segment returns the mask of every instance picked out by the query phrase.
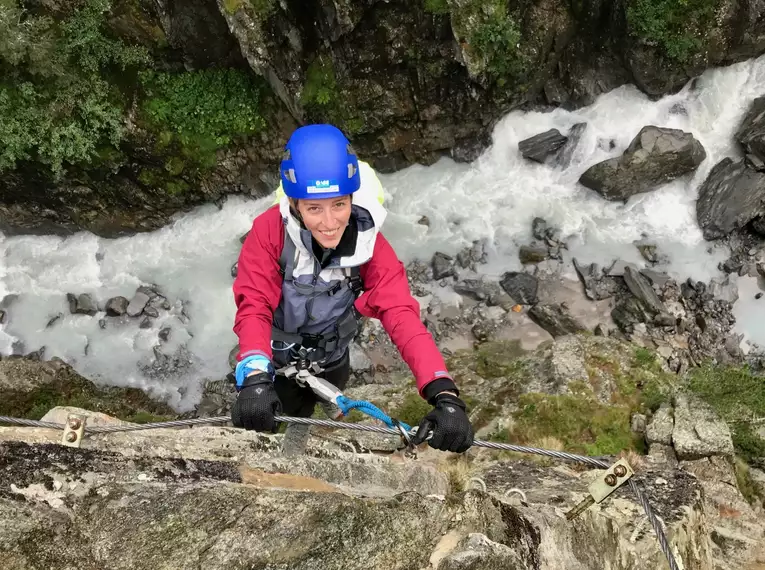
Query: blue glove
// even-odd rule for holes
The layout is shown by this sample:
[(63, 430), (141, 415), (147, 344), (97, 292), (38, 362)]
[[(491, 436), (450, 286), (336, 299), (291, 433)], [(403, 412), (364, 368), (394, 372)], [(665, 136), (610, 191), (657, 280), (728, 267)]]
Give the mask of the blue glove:
[(268, 374), (273, 382), (275, 374), (273, 366), (268, 358), (259, 354), (254, 354), (246, 357), (237, 363), (235, 371), (236, 387), (237, 391), (241, 390), (248, 375), (254, 372), (260, 372)]

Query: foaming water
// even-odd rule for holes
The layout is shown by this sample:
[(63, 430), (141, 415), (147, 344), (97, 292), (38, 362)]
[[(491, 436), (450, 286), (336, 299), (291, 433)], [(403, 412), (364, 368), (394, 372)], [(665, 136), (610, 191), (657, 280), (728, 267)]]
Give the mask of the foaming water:
[[(518, 248), (531, 240), (531, 221), (538, 215), (560, 230), (568, 245), (567, 259), (608, 264), (617, 258), (645, 265), (634, 243), (642, 239), (656, 244), (668, 261), (659, 267), (679, 279), (707, 280), (721, 274), (716, 266), (728, 256), (725, 248), (704, 241), (694, 213), (698, 187), (719, 159), (741, 155), (732, 136), (753, 99), (765, 91), (765, 57), (708, 72), (679, 93), (654, 102), (632, 87), (622, 87), (600, 97), (593, 105), (576, 111), (512, 112), (496, 125), (491, 148), (469, 166), (444, 159), (431, 167), (415, 166), (381, 178), (386, 190), (386, 206), (391, 211), (384, 231), (403, 260), (428, 259), (437, 251), (454, 254), (475, 240), (487, 239), (490, 262), (481, 269), (492, 276), (519, 269)], [(253, 218), (273, 202), (272, 197), (254, 201), (233, 196), (220, 209), (208, 204), (153, 233), (111, 240), (83, 232), (70, 237), (36, 236), (0, 237), (0, 299), (12, 294), (6, 325), (0, 325), (0, 354), (9, 354), (19, 340), (27, 352), (46, 346), (45, 358), (60, 356), (89, 378), (106, 384), (140, 386), (183, 411), (197, 403), (204, 378), (220, 378), (228, 372), (227, 355), (237, 341), (232, 329), (234, 314), (230, 269), (240, 249), (239, 236), (249, 229)], [(590, 165), (622, 153), (645, 124), (691, 131), (706, 149), (707, 157), (695, 174), (630, 199), (626, 204), (609, 202), (576, 182)], [(106, 329), (98, 327), (102, 312), (94, 317), (69, 314), (66, 293), (91, 293), (101, 306), (112, 296), (132, 297), (138, 285), (155, 284), (173, 306), (145, 329), (139, 328), (140, 319), (106, 318)], [(567, 168), (540, 165), (521, 158), (517, 142), (554, 127), (566, 134), (577, 122), (588, 124)], [(757, 282), (744, 280), (736, 308), (739, 329), (751, 340), (765, 345), (765, 303), (754, 300)], [(181, 365), (175, 373), (146, 371), (157, 352), (175, 355), (185, 346)], [(172, 330), (167, 342), (159, 342), (159, 331), (167, 326)], [(431, 220), (429, 228), (416, 223), (424, 214)], [(48, 328), (47, 323), (59, 313), (63, 315)]]

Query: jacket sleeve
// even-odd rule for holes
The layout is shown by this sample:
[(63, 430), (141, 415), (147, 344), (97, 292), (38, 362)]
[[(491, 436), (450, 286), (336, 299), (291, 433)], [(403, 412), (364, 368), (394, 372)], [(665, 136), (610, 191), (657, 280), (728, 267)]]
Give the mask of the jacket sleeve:
[(242, 247), (238, 260), (237, 276), (234, 281), (233, 288), (234, 300), (237, 308), (233, 330), (238, 336), (240, 349), (237, 355), (237, 361), (253, 354), (261, 354), (272, 359), (271, 342), (273, 315), (280, 301), (282, 278), (279, 266), (279, 258), (283, 240), (283, 230), (278, 210), (271, 208), (255, 219), (251, 230)]
[(420, 396), (430, 401), (436, 394), (444, 390), (457, 390), (447, 371), (443, 358), (432, 336), (421, 321), (419, 304), (411, 294), (405, 269), (389, 243), (382, 234), (378, 234), (371, 260), (361, 267), (360, 275), (364, 284), (365, 293), (356, 300), (356, 308), (362, 315), (379, 319), (404, 360), (414, 374)]

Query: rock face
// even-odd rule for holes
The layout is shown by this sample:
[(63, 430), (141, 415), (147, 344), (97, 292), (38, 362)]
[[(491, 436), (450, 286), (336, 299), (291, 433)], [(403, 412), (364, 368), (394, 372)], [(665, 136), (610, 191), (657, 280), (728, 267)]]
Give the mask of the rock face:
[(602, 195), (608, 200), (626, 200), (633, 195), (649, 191), (663, 184), (694, 171), (706, 157), (706, 152), (701, 144), (692, 134), (675, 129), (646, 126), (641, 130), (621, 157), (609, 159), (591, 167), (580, 177), (580, 183)]
[[(683, 16), (684, 26), (677, 37), (657, 32), (656, 17), (616, 2), (592, 1), (573, 5), (565, 0), (530, 0), (515, 6), (464, 0), (403, 0), (395, 3), (364, 0), (290, 2), (229, 0), (198, 0), (163, 2), (115, 0), (100, 26), (105, 36), (148, 49), (152, 62), (145, 68), (192, 74), (206, 69), (229, 69), (256, 83), (263, 128), (248, 136), (227, 136), (231, 141), (197, 164), (185, 164), (203, 144), (182, 148), (167, 144), (162, 130), (150, 130), (134, 112), (145, 102), (140, 88), (121, 95), (132, 103), (119, 110), (126, 135), (115, 153), (102, 153), (91, 162), (75, 165), (58, 181), (46, 176), (38, 163), (24, 163), (0, 176), (0, 231), (89, 229), (103, 236), (154, 229), (168, 222), (173, 213), (235, 193), (262, 195), (276, 186), (276, 169), (286, 137), (299, 123), (331, 121), (347, 131), (358, 153), (382, 171), (392, 171), (415, 162), (430, 164), (444, 154), (463, 161), (473, 160), (489, 144), (492, 125), (507, 111), (524, 104), (575, 107), (593, 102), (598, 95), (630, 82), (653, 96), (673, 92), (707, 67), (747, 59), (763, 52), (761, 7), (758, 2), (726, 3), (711, 18), (706, 12), (658, 15), (673, 22)], [(37, 2), (33, 14), (66, 21), (82, 3)], [(108, 83), (115, 92), (126, 86)]]
[[(201, 566), (219, 570), (243, 563), (248, 567), (331, 568), (512, 568), (516, 570), (592, 568), (618, 564), (626, 570), (660, 566), (662, 555), (651, 532), (627, 540), (641, 516), (640, 507), (623, 494), (581, 515), (582, 524), (572, 525), (561, 519), (554, 504), (567, 508), (580, 500), (595, 473), (580, 475), (570, 469), (548, 470), (528, 461), (487, 465), (475, 473), (486, 486), (486, 490), (452, 490), (431, 453), (414, 463), (398, 464), (363, 454), (326, 449), (321, 457), (304, 457), (285, 461), (272, 446), (281, 436), (266, 436), (225, 428), (200, 428), (192, 430), (125, 433), (86, 438), (81, 450), (48, 443), (52, 430), (0, 428), (0, 528), (6, 529), (0, 547), (4, 568), (15, 570), (41, 565), (52, 570), (108, 564), (115, 569), (187, 568)], [(688, 567), (711, 568), (703, 522), (701, 496), (693, 477), (659, 470), (644, 475), (651, 489), (660, 476), (664, 483), (658, 490), (672, 500), (659, 499), (656, 504), (673, 545)], [(232, 458), (231, 442), (238, 441), (242, 454)], [(199, 430), (193, 438), (183, 435), (175, 445), (175, 434)], [(521, 502), (506, 493), (511, 487), (524, 496)], [(451, 483), (468, 481), (452, 476)]]
[(735, 162), (730, 158), (725, 158), (713, 168), (699, 190), (699, 196), (696, 207), (698, 223), (702, 229), (705, 239), (710, 240), (721, 238), (742, 227), (765, 213), (765, 175), (747, 167), (744, 160)]

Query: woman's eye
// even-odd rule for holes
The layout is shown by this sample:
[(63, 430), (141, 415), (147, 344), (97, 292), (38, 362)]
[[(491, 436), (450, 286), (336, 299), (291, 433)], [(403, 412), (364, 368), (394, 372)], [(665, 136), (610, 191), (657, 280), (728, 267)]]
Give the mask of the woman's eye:
[(310, 213), (318, 213), (320, 209), (317, 207), (310, 207), (309, 210)]

